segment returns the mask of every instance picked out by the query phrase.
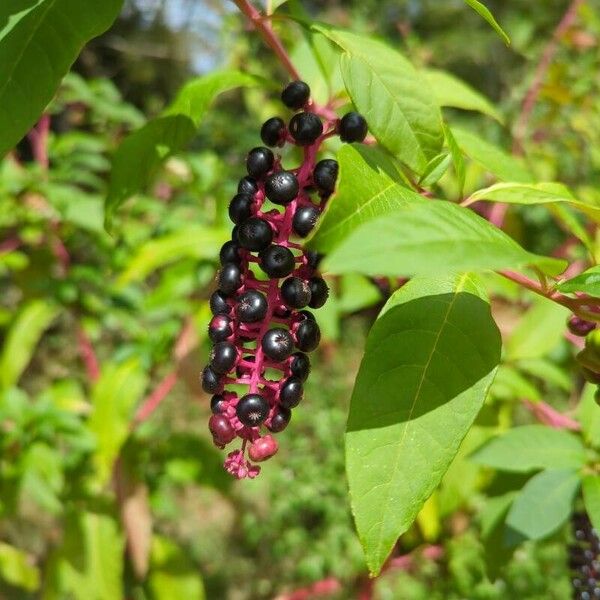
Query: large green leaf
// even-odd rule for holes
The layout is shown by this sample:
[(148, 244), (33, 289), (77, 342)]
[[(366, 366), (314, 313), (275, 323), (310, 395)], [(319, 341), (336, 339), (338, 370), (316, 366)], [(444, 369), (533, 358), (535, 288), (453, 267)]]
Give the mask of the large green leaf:
[(597, 475), (588, 475), (583, 478), (582, 485), (583, 496), (585, 507), (594, 528), (598, 531), (600, 531), (600, 477)]
[(25, 589), (30, 592), (37, 590), (40, 584), (40, 574), (38, 568), (32, 564), (31, 557), (21, 550), (13, 546), (0, 542), (0, 580), (13, 586)]
[(131, 359), (121, 364), (107, 363), (103, 368), (100, 378), (94, 386), (92, 397), (92, 411), (88, 424), (89, 428), (96, 436), (97, 445), (94, 455), (94, 459), (99, 483), (103, 484), (107, 482), (111, 475), (113, 463), (128, 435), (130, 428), (130, 423), (134, 407), (143, 392), (146, 385), (146, 377), (137, 359)]
[(43, 300), (33, 300), (24, 306), (17, 316), (6, 337), (0, 358), (0, 386), (6, 388), (10, 387), (16, 384), (24, 370), (30, 361), (34, 351), (44, 331), (51, 323), (58, 313), (58, 307)]
[(471, 456), (471, 460), (483, 465), (506, 471), (519, 472), (525, 472), (548, 468), (559, 469), (578, 468), (584, 465), (586, 460), (585, 448), (578, 437), (569, 432), (540, 425), (529, 425), (515, 428), (488, 441)]
[(0, 4), (0, 157), (13, 147), (33, 125), (52, 98), (61, 81), (87, 41), (105, 31), (112, 23), (120, 11), (123, 0), (3, 0)]
[(600, 297), (600, 266), (595, 266), (570, 279), (563, 282), (557, 286), (558, 290), (569, 293), (578, 292), (583, 292), (596, 297)]
[(577, 417), (581, 425), (583, 436), (586, 442), (593, 447), (600, 449), (600, 408), (595, 401), (596, 386), (590, 384), (586, 384), (583, 390), (579, 406), (577, 412)]
[(480, 297), (480, 290), (466, 274), (437, 280), (415, 279), (394, 294), (371, 330), (352, 396), (346, 435), (346, 460), (353, 514), (370, 571), (374, 574), (378, 573), (399, 536), (408, 529), (426, 500), (438, 484), (457, 452), (460, 444), (480, 409), (500, 358), (500, 334), (492, 318), (488, 303)]
[(114, 213), (124, 200), (143, 189), (151, 180), (159, 166), (167, 157), (183, 148), (192, 139), (201, 120), (215, 98), (220, 94), (238, 87), (256, 85), (259, 81), (256, 77), (237, 71), (217, 71), (193, 80), (184, 86), (173, 103), (167, 108), (163, 115), (151, 121), (125, 139), (113, 157), (109, 191), (105, 207), (106, 228), (110, 228)]
[(341, 67), (345, 85), (357, 110), (365, 116), (369, 125), (369, 129), (379, 142), (409, 166), (412, 170), (421, 175), (429, 161), (440, 153), (443, 141), (441, 114), (427, 80), (402, 54), (383, 43), (372, 38), (345, 31), (317, 25), (316, 29), (331, 39), (345, 51), (341, 58)]
[(546, 470), (531, 478), (516, 497), (507, 516), (506, 523), (509, 527), (530, 539), (541, 539), (548, 536), (557, 530), (570, 516), (573, 500), (580, 484), (580, 478), (574, 470)]
[(465, 2), (475, 10), (481, 17), (487, 21), (503, 40), (508, 46), (510, 43), (510, 39), (509, 37), (496, 20), (493, 15), (490, 11), (483, 3), (478, 0), (465, 0)]
[(440, 106), (445, 107), (450, 107), (463, 109), (477, 111), (492, 117), (501, 123), (503, 122), (503, 118), (499, 112), (489, 100), (470, 86), (453, 75), (445, 71), (434, 69), (428, 69), (423, 72)]
[[(368, 275), (410, 276), (415, 275), (431, 275), (458, 271), (523, 270), (533, 265), (550, 274), (557, 274), (563, 271), (566, 265), (565, 261), (540, 256), (529, 253), (503, 232), (470, 210), (445, 201), (437, 201), (411, 202), (399, 208), (393, 206), (390, 212), (362, 224), (336, 245), (323, 263), (323, 270), (335, 273), (359, 272)], [(310, 246), (321, 251), (318, 235)], [(361, 197), (356, 193), (356, 201), (360, 203)]]
[(339, 164), (339, 186), (335, 197), (329, 204), (310, 243), (324, 252), (330, 252), (339, 241), (345, 238), (359, 225), (371, 219), (412, 202), (426, 202), (423, 197), (399, 183), (399, 176), (392, 162), (381, 150), (364, 146), (345, 145), (340, 150), (337, 157)]

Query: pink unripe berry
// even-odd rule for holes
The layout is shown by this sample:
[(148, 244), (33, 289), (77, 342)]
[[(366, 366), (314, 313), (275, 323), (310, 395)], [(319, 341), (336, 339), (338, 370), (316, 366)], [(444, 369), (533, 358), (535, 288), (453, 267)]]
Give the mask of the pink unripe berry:
[(218, 446), (224, 446), (230, 442), (236, 437), (236, 433), (234, 429), (227, 418), (221, 414), (216, 414), (211, 416), (209, 423), (209, 428), (213, 437), (214, 443)]
[(248, 453), (250, 459), (256, 462), (261, 462), (267, 460), (277, 453), (278, 449), (278, 443), (272, 436), (268, 435), (257, 439), (250, 445)]

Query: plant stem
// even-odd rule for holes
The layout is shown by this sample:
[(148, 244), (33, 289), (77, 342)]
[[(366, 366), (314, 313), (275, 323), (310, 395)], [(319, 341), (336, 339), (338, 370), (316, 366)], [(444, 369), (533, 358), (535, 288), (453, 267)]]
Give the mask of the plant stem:
[(233, 0), (240, 10), (252, 23), (265, 42), (274, 52), (292, 79), (297, 80), (302, 79), (292, 62), (288, 54), (281, 41), (273, 29), (270, 22), (247, 0)]

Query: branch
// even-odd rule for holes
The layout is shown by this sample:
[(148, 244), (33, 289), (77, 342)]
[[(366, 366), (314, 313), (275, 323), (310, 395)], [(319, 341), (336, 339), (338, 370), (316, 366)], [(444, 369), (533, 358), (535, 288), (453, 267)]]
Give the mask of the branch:
[(48, 150), (48, 138), (50, 127), (50, 116), (47, 114), (43, 114), (37, 124), (37, 125), (32, 128), (27, 135), (30, 142), (34, 159), (42, 168), (45, 173), (48, 169), (49, 165)]
[(176, 371), (173, 371), (164, 377), (151, 394), (143, 401), (134, 418), (134, 426), (139, 425), (149, 418), (151, 414), (155, 411), (163, 400), (170, 392), (177, 382), (178, 376)]
[(566, 429), (574, 431), (579, 431), (581, 428), (580, 424), (576, 421), (562, 414), (543, 401), (535, 402), (524, 398), (523, 402), (525, 406), (536, 418), (539, 422), (553, 428), (562, 429)]
[(91, 342), (84, 329), (79, 325), (77, 333), (79, 352), (81, 358), (85, 366), (88, 377), (92, 383), (93, 382), (97, 381), (100, 375), (100, 371), (99, 362)]

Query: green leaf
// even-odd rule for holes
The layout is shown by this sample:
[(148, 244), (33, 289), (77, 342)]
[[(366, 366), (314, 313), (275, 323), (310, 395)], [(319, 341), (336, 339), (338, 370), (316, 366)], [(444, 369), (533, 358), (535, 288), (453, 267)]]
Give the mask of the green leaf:
[(17, 0), (3, 0), (0, 4), (0, 158), (13, 147), (34, 124), (51, 100), (59, 85), (87, 41), (103, 33), (112, 23), (119, 13), (124, 0), (31, 0), (26, 2)]
[(430, 187), (439, 181), (446, 171), (452, 160), (452, 158), (450, 154), (444, 152), (431, 160), (426, 167), (419, 181), (419, 185), (423, 187)]
[(440, 106), (457, 108), (468, 110), (477, 111), (492, 117), (503, 124), (503, 117), (488, 99), (464, 82), (453, 75), (445, 71), (434, 69), (426, 69), (423, 72)]
[(501, 180), (525, 183), (529, 183), (533, 181), (533, 177), (521, 160), (510, 155), (501, 149), (471, 132), (458, 127), (452, 127), (452, 133), (462, 151), (474, 161)]
[(586, 460), (585, 448), (578, 437), (565, 430), (555, 429), (541, 425), (529, 425), (514, 428), (494, 438), (487, 442), (471, 456), (471, 460), (479, 464), (505, 471), (518, 472), (525, 472), (549, 468), (557, 469), (578, 468), (584, 465)]
[(566, 203), (591, 217), (595, 222), (600, 222), (600, 208), (577, 200), (566, 186), (560, 183), (552, 182), (545, 182), (534, 184), (528, 184), (507, 182), (495, 184), (490, 187), (475, 192), (468, 198), (468, 204), (478, 201), (493, 201), (514, 204), (532, 205), (541, 204)]
[(596, 403), (594, 398), (597, 387), (588, 383), (584, 387), (577, 413), (577, 417), (581, 425), (584, 440), (590, 445), (600, 450), (600, 406)]
[(443, 141), (440, 112), (426, 78), (400, 53), (382, 42), (346, 31), (315, 24), (314, 28), (329, 38), (345, 51), (341, 58), (342, 75), (349, 94), (358, 111), (365, 116), (371, 132), (379, 142), (417, 173), (422, 174), (429, 161), (440, 153)]
[(39, 571), (32, 563), (31, 557), (21, 550), (13, 546), (0, 542), (0, 580), (10, 585), (24, 589), (30, 592), (36, 591), (39, 587), (40, 583), (40, 575)]
[(577, 473), (571, 470), (549, 470), (540, 473), (531, 478), (523, 488), (514, 501), (507, 517), (506, 524), (528, 538), (535, 540), (545, 538), (557, 530), (570, 516), (573, 500), (580, 484), (580, 479)]
[(0, 359), (0, 385), (6, 389), (16, 384), (30, 361), (34, 351), (43, 333), (58, 314), (58, 308), (44, 300), (33, 300), (24, 306), (16, 318), (7, 334)]
[(520, 401), (526, 399), (538, 402), (541, 398), (540, 393), (535, 386), (516, 369), (512, 366), (508, 364), (502, 364), (499, 368), (490, 393), (495, 398), (510, 401)]
[(50, 558), (47, 570), (49, 576), (44, 586), (43, 600), (63, 600), (67, 598), (74, 600), (115, 600), (125, 597), (122, 587), (123, 567), (124, 539), (115, 520), (109, 516), (103, 514), (87, 512), (78, 512), (68, 520), (65, 534), (60, 546)]
[(140, 281), (156, 270), (170, 263), (189, 257), (200, 259), (213, 259), (218, 256), (219, 247), (228, 239), (227, 231), (196, 225), (187, 225), (174, 232), (157, 239), (148, 241), (141, 246), (133, 256), (117, 280), (120, 285), (124, 285), (134, 281)]
[(450, 128), (445, 124), (443, 124), (444, 132), (447, 145), (452, 157), (452, 160), (458, 184), (458, 195), (460, 199), (462, 199), (464, 190), (466, 170), (463, 154), (456, 141)]
[[(368, 275), (408, 276), (417, 275), (433, 275), (442, 273), (466, 271), (483, 271), (509, 269), (522, 271), (533, 265), (550, 274), (557, 274), (563, 271), (566, 265), (565, 261), (535, 255), (526, 251), (502, 231), (472, 211), (449, 202), (436, 200), (425, 202), (410, 202), (399, 208), (393, 205), (393, 211), (363, 223), (337, 244), (324, 261), (323, 270), (338, 273), (356, 272)], [(321, 251), (318, 234), (310, 246)], [(355, 200), (360, 206), (362, 198), (356, 189)]]
[(516, 362), (518, 369), (543, 381), (547, 384), (552, 384), (565, 391), (570, 392), (573, 386), (572, 380), (569, 374), (562, 367), (555, 364), (550, 359), (538, 358), (531, 358), (527, 359), (522, 359)]
[(94, 455), (94, 461), (100, 485), (106, 483), (111, 475), (113, 463), (129, 433), (131, 419), (134, 407), (146, 387), (147, 379), (139, 364), (138, 359), (131, 359), (121, 364), (106, 363), (102, 371), (101, 376), (94, 386), (92, 394), (92, 411), (88, 423), (88, 428), (96, 435), (97, 445)]
[(588, 475), (583, 478), (582, 485), (583, 496), (585, 508), (593, 526), (598, 531), (600, 531), (600, 477), (597, 475)]
[(396, 168), (387, 155), (379, 149), (364, 146), (344, 145), (340, 150), (337, 157), (339, 165), (339, 185), (335, 196), (329, 203), (311, 240), (311, 246), (319, 249), (323, 252), (330, 252), (339, 241), (345, 238), (359, 225), (380, 215), (386, 214), (394, 208), (400, 208), (410, 203), (416, 202), (425, 203), (425, 199), (397, 181), (399, 177)]
[(182, 88), (174, 102), (168, 107), (161, 117), (156, 118), (137, 131), (128, 136), (119, 147), (113, 158), (109, 191), (105, 206), (105, 226), (110, 229), (114, 212), (127, 198), (140, 191), (149, 183), (160, 165), (167, 157), (183, 148), (191, 141), (201, 120), (215, 98), (220, 94), (238, 87), (256, 85), (259, 81), (256, 77), (237, 71), (217, 71), (190, 81)]
[(372, 574), (378, 573), (399, 536), (408, 529), (426, 500), (439, 483), (481, 407), (500, 358), (500, 335), (491, 315), (488, 303), (481, 298), (479, 288), (466, 274), (441, 280), (413, 279), (391, 297), (371, 330), (352, 396), (346, 435), (346, 463), (353, 512), (359, 536)]
[(572, 278), (561, 283), (556, 287), (559, 291), (567, 293), (583, 292), (596, 297), (600, 297), (600, 266), (595, 266)]
[(498, 23), (492, 14), (486, 6), (482, 3), (477, 0), (465, 0), (466, 3), (471, 7), (484, 19), (489, 23), (496, 32), (503, 40), (505, 44), (510, 45), (510, 38)]

